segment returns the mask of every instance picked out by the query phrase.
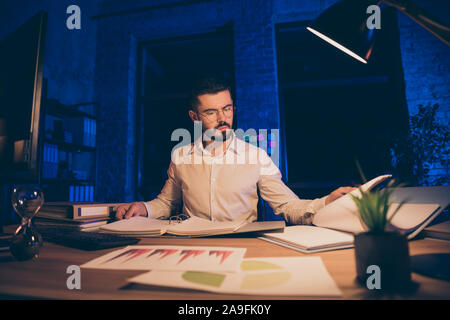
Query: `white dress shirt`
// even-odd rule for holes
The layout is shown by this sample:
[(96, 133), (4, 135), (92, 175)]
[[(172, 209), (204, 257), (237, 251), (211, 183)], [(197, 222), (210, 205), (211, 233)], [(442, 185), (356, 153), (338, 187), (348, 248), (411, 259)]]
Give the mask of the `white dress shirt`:
[(194, 143), (175, 149), (172, 154), (172, 160), (167, 171), (168, 178), (161, 192), (155, 200), (144, 202), (149, 218), (168, 217), (176, 212), (216, 221), (226, 221), (238, 219), (253, 221), (257, 219), (258, 187), (261, 196), (273, 209), (275, 214), (283, 216), (288, 223), (297, 224), (311, 224), (313, 216), (317, 211), (325, 205), (325, 197), (312, 200), (300, 200), (282, 181), (280, 172), (272, 160), (264, 150), (242, 140), (235, 136), (234, 131), (227, 142), (226, 151), (213, 156), (208, 148), (204, 148), (201, 139), (197, 139)]

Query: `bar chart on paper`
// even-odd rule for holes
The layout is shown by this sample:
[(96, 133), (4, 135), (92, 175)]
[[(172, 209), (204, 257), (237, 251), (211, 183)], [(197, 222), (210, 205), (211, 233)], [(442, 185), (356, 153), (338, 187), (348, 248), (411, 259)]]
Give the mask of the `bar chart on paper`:
[(237, 272), (246, 250), (245, 248), (198, 247), (168, 246), (130, 246), (112, 252), (90, 261), (81, 266), (83, 268), (106, 269), (129, 270), (172, 270), (207, 271), (212, 269), (224, 272)]

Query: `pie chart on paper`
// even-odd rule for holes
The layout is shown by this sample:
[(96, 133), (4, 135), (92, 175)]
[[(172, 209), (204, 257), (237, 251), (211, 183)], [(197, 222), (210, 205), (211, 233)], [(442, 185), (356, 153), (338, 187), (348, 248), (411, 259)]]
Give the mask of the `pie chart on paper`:
[(259, 274), (250, 274), (245, 276), (242, 281), (241, 285), (241, 289), (260, 289), (264, 288), (280, 286), (286, 283), (290, 280), (291, 276), (290, 272), (278, 272)]
[[(241, 289), (259, 289), (278, 286), (285, 284), (290, 280), (291, 276), (290, 272), (283, 271), (273, 272), (271, 271), (279, 270), (283, 270), (283, 268), (276, 264), (269, 262), (257, 260), (249, 260), (241, 262), (241, 270), (245, 272), (254, 271), (262, 271), (266, 270), (271, 272), (258, 273), (256, 274), (248, 274), (243, 277), (240, 285)], [(225, 279), (226, 275), (217, 273), (201, 272), (195, 272), (189, 271), (183, 273), (182, 277), (185, 281), (197, 284), (219, 288)]]
[[(247, 274), (243, 279), (241, 285), (241, 289), (258, 289), (270, 287), (279, 286), (289, 281), (291, 277), (290, 272), (282, 271), (277, 272), (273, 272), (252, 274)], [(283, 269), (282, 267), (276, 264), (269, 262), (257, 260), (248, 260), (242, 262), (241, 267), (242, 271), (254, 271)]]

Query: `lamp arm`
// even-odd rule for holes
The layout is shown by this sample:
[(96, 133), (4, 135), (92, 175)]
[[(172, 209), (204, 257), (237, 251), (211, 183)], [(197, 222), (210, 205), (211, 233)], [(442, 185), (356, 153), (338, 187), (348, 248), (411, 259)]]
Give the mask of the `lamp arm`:
[(438, 38), (449, 46), (450, 46), (450, 28), (432, 16), (423, 9), (411, 1), (409, 0), (381, 0), (381, 2), (394, 7), (408, 16), (413, 20)]

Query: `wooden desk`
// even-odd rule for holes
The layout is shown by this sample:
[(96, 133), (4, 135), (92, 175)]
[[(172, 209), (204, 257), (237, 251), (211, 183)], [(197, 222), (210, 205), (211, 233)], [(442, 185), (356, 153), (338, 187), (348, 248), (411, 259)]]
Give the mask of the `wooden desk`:
[[(123, 299), (210, 300), (220, 299), (233, 300), (247, 300), (300, 299), (309, 297), (286, 297), (235, 295), (216, 294), (191, 290), (184, 290), (171, 288), (143, 286), (135, 284), (129, 284), (126, 279), (141, 273), (143, 271), (124, 271), (81, 269), (81, 290), (69, 290), (66, 286), (67, 279), (70, 275), (66, 273), (67, 267), (71, 265), (80, 265), (92, 259), (117, 249), (109, 249), (98, 251), (86, 251), (69, 248), (46, 242), (42, 248), (38, 259), (24, 262), (15, 261), (9, 252), (0, 253), (0, 297), (4, 298), (13, 297), (30, 297), (60, 299)], [(246, 257), (265, 257), (320, 256), (329, 272), (343, 293), (342, 299), (384, 299), (389, 298), (412, 299), (450, 299), (450, 282), (435, 279), (412, 273), (412, 278), (419, 286), (415, 292), (407, 295), (381, 296), (374, 291), (370, 291), (358, 285), (355, 279), (356, 275), (354, 249), (332, 251), (308, 255), (254, 238), (208, 238), (186, 239), (149, 238), (141, 240), (139, 245), (181, 245), (206, 246), (247, 247)], [(410, 255), (430, 253), (450, 253), (450, 242), (430, 239), (422, 239), (409, 242)]]

